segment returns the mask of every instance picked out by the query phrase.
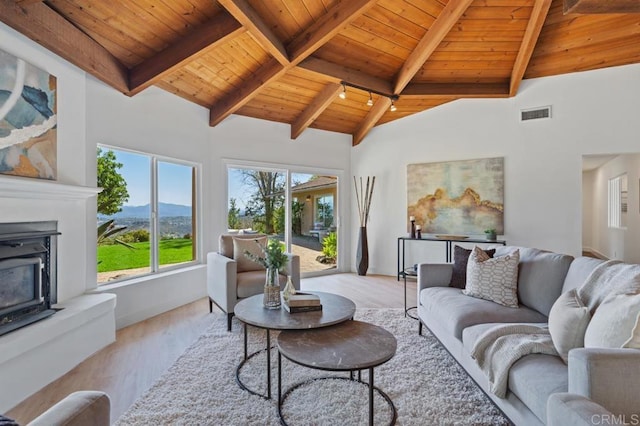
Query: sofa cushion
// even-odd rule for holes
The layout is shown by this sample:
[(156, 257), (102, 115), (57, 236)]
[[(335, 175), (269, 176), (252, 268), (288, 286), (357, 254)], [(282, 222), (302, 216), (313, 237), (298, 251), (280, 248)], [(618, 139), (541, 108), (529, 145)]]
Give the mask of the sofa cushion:
[(265, 247), (267, 243), (267, 236), (250, 239), (243, 239), (233, 238), (233, 257), (237, 264), (237, 272), (258, 271), (264, 271), (265, 269), (263, 265), (249, 258), (245, 253), (248, 252), (257, 257), (264, 258), (263, 247)]
[(467, 283), (463, 293), (469, 296), (476, 297), (492, 301), (505, 306), (518, 308), (517, 289), (517, 279), (519, 259), (519, 251), (517, 250), (504, 256), (495, 258), (491, 258), (483, 251), (476, 246), (469, 257), (467, 271)]
[[(467, 274), (467, 265), (472, 249), (467, 249), (457, 245), (454, 245), (454, 261), (450, 286), (462, 289), (465, 289)], [(495, 249), (483, 250), (490, 258), (494, 257)]]
[(638, 344), (640, 340), (640, 326), (638, 326), (638, 320), (640, 316), (640, 294), (632, 295), (621, 294), (623, 295), (612, 295), (606, 298), (600, 305), (595, 312), (586, 330), (584, 341), (584, 347), (617, 348), (640, 348)]
[(572, 256), (545, 251), (533, 248), (513, 247), (497, 247), (495, 256), (501, 256), (518, 248), (520, 252), (520, 260), (518, 276), (518, 298), (520, 303), (537, 311), (547, 316), (553, 304), (560, 295), (564, 281), (573, 258)]
[(575, 288), (562, 294), (554, 304), (551, 309), (549, 316), (549, 331), (555, 348), (565, 363), (568, 361), (568, 353), (571, 349), (584, 346), (584, 342), (585, 332), (591, 318), (589, 310), (581, 301), (577, 296)]
[(572, 289), (576, 289), (580, 287), (590, 275), (594, 268), (604, 262), (604, 260), (582, 256), (574, 259), (571, 263), (564, 281), (562, 292), (568, 291)]
[[(238, 298), (246, 298), (263, 292), (266, 279), (266, 272), (264, 269), (260, 271), (251, 271), (239, 273), (237, 275), (237, 285), (236, 289)], [(279, 280), (281, 288), (286, 284), (287, 279), (287, 275), (279, 274)]]
[[(514, 363), (509, 372), (508, 389), (530, 408), (533, 413), (542, 420), (546, 418), (546, 400), (551, 393), (560, 392), (566, 392), (568, 388), (568, 369), (560, 357), (540, 354), (532, 354), (524, 357)], [(479, 337), (487, 331), (501, 323), (487, 323), (468, 327), (464, 329), (462, 338), (464, 349), (468, 355)], [(544, 326), (547, 324), (542, 322), (533, 325)]]
[(509, 390), (514, 394), (544, 423), (546, 422), (546, 406), (548, 397), (553, 393), (568, 392), (568, 368), (561, 358), (556, 356), (540, 354), (532, 354), (524, 357), (513, 364), (509, 372)]
[(523, 306), (512, 308), (500, 305), (493, 302), (464, 295), (460, 289), (449, 287), (433, 287), (424, 289), (420, 293), (420, 302), (429, 318), (435, 319), (450, 334), (461, 340), (463, 330), (467, 327), (478, 324), (495, 322), (500, 323), (546, 323), (548, 318), (538, 312)]

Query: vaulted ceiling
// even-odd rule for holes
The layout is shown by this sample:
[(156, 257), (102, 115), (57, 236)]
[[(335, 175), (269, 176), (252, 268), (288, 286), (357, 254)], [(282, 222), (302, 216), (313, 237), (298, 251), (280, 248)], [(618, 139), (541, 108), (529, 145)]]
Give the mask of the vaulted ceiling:
[(154, 85), (210, 109), (210, 126), (216, 126), (232, 113), (291, 124), (292, 139), (311, 127), (353, 135), (353, 145), (360, 143), (374, 126), (394, 120), (462, 98), (515, 97), (522, 79), (540, 77), (640, 62), (640, 0), (549, 0), (217, 0), (0, 0), (0, 20), (125, 94), (133, 96)]

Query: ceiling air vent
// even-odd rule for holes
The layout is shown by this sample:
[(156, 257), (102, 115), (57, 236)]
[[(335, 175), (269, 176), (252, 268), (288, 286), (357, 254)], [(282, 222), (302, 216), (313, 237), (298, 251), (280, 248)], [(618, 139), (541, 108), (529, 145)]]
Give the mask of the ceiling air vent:
[(543, 107), (539, 107), (521, 110), (521, 121), (526, 121), (540, 119), (546, 119), (551, 117), (551, 106), (545, 106)]

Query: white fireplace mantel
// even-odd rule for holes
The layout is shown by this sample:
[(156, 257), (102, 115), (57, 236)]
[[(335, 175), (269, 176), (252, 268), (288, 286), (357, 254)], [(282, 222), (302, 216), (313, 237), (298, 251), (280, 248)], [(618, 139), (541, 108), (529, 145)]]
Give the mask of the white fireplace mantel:
[(80, 200), (87, 199), (98, 194), (103, 189), (96, 187), (89, 187), (65, 184), (46, 180), (11, 177), (0, 177), (0, 198), (39, 199), (51, 199), (58, 200), (62, 199), (73, 200)]

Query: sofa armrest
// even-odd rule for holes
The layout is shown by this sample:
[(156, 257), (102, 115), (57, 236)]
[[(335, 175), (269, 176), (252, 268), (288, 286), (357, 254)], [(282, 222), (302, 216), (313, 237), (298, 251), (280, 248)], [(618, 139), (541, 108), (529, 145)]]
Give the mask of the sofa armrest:
[(71, 394), (50, 408), (30, 423), (29, 426), (83, 426), (87, 425), (98, 426), (110, 426), (110, 399), (106, 393), (97, 391), (79, 391)]
[(291, 253), (286, 253), (286, 255), (289, 259), (285, 268), (285, 273), (290, 276), (293, 284), (296, 290), (300, 290), (300, 257)]
[(447, 263), (421, 263), (423, 264), (418, 264), (417, 285), (418, 294), (423, 288), (434, 287), (448, 287), (451, 281), (453, 269), (453, 264)]
[(232, 313), (234, 307), (237, 302), (237, 291), (236, 287), (237, 279), (237, 262), (216, 252), (207, 253), (207, 291), (210, 298), (220, 307), (228, 313)]
[(569, 393), (557, 393), (550, 395), (547, 401), (547, 426), (588, 426), (614, 424), (609, 422), (615, 417), (612, 413), (600, 405), (583, 396)]
[(640, 414), (640, 372), (640, 350), (630, 349), (578, 348), (570, 351), (568, 358), (568, 392), (583, 396), (601, 405), (613, 413), (618, 415), (622, 414), (628, 416)]

